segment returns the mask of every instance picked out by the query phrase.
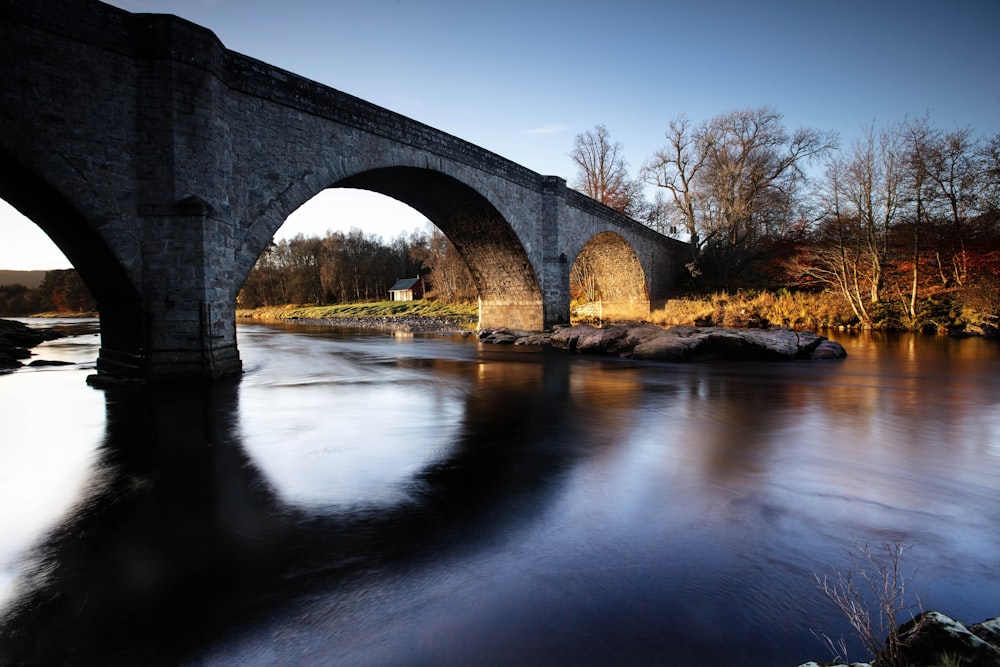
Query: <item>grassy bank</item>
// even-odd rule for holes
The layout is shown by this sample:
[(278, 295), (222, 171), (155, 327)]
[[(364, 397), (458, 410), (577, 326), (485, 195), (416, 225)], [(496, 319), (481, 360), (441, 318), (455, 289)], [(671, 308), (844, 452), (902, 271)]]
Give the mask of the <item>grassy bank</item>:
[[(750, 326), (785, 326), (813, 331), (859, 328), (857, 318), (843, 299), (829, 292), (757, 291), (741, 291), (734, 292), (718, 292), (669, 300), (650, 314), (649, 321), (663, 326), (686, 325), (742, 328)], [(478, 309), (476, 304), (420, 300), (411, 302), (388, 301), (317, 306), (290, 305), (236, 310), (237, 318), (273, 320), (387, 319), (391, 320), (424, 319), (450, 320), (462, 323), (477, 322)], [(1000, 311), (993, 302), (975, 303), (940, 298), (921, 302), (917, 318), (905, 318), (896, 304), (888, 302), (879, 305), (878, 318), (872, 328), (881, 330), (922, 331), (927, 333), (950, 334), (958, 333), (997, 336)]]
[(238, 309), (236, 313), (237, 318), (248, 318), (264, 320), (311, 319), (315, 320), (345, 318), (386, 318), (393, 319), (422, 318), (450, 319), (461, 322), (474, 321), (478, 318), (478, 308), (477, 304), (461, 303), (449, 303), (427, 300), (416, 301), (388, 301), (317, 306), (288, 305), (253, 309)]
[[(664, 306), (651, 313), (650, 321), (665, 326), (679, 325), (739, 327), (771, 325), (813, 330), (859, 328), (858, 319), (844, 300), (829, 292), (797, 292), (779, 290), (775, 291), (756, 291), (718, 292), (707, 295), (695, 295), (667, 301)], [(870, 307), (874, 316), (873, 329), (891, 331), (916, 331), (941, 334), (997, 335), (1000, 322), (1000, 308), (994, 299), (952, 299), (946, 295), (933, 299), (924, 299), (919, 303), (916, 317), (908, 317), (898, 303), (887, 301)]]
[(738, 291), (734, 293), (721, 292), (705, 295), (694, 295), (667, 301), (662, 308), (654, 310), (650, 316), (651, 322), (662, 325), (715, 326), (739, 328), (769, 324), (773, 326), (785, 326), (801, 329), (851, 328), (856, 321), (853, 314), (844, 302), (827, 293), (812, 294), (801, 292)]
[(99, 317), (99, 313), (95, 311), (67, 312), (57, 311), (48, 311), (27, 315), (20, 315), (16, 317), (22, 317), (44, 319), (71, 318), (94, 318)]

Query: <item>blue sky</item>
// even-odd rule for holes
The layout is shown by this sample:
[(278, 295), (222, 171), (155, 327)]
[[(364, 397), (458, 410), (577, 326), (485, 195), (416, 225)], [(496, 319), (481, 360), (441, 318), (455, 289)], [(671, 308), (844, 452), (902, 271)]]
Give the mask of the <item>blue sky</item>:
[[(802, 126), (838, 131), (846, 147), (867, 123), (885, 124), (929, 113), (934, 124), (945, 129), (968, 126), (985, 135), (1000, 133), (1000, 62), (994, 33), (1000, 22), (1000, 2), (960, 0), (945, 3), (820, 0), (737, 2), (595, 2), (584, 0), (478, 2), (474, 0), (333, 0), (328, 2), (284, 0), (116, 0), (112, 4), (134, 12), (172, 13), (211, 29), (229, 48), (363, 98), (475, 143), (539, 172), (575, 178), (569, 155), (575, 135), (602, 123), (623, 147), (633, 172), (662, 144), (668, 122), (682, 112), (695, 122), (728, 111), (770, 104), (782, 114), (789, 130)], [(374, 207), (369, 199), (345, 201), (302, 213), (281, 231), (315, 233), (354, 226), (389, 237), (420, 224), (420, 217)], [(36, 256), (33, 243), (22, 242), (13, 259), (0, 246), (0, 269)], [(0, 211), (0, 231), (9, 239), (11, 216)]]

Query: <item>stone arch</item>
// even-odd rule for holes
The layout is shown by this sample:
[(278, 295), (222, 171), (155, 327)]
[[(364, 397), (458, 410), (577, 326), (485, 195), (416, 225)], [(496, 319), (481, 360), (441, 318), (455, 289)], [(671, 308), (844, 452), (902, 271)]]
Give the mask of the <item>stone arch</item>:
[(40, 227), (69, 260), (97, 300), (102, 301), (138, 298), (138, 292), (114, 252), (73, 203), (56, 188), (4, 151), (0, 150), (0, 197)]
[[(409, 166), (391, 166), (368, 169), (336, 180), (328, 186), (369, 190), (395, 199), (413, 208), (425, 216), (446, 235), (466, 262), (477, 287), (480, 303), (480, 328), (502, 327), (540, 331), (543, 327), (543, 301), (538, 279), (525, 249), (511, 225), (489, 200), (472, 187), (454, 177), (432, 169)], [(252, 252), (255, 259), (270, 240), (271, 236), (258, 233)], [(243, 273), (244, 281), (252, 265), (252, 260)]]
[(589, 300), (596, 304), (595, 312), (587, 314), (607, 320), (639, 320), (648, 318), (650, 310), (650, 300), (646, 277), (640, 261), (632, 247), (621, 235), (606, 230), (591, 237), (575, 258), (570, 272), (571, 282), (586, 281)]
[(111, 371), (123, 367), (133, 367), (142, 361), (146, 344), (141, 295), (113, 250), (72, 202), (56, 188), (4, 151), (0, 150), (0, 197), (41, 228), (71, 263), (97, 302), (101, 322), (102, 344), (98, 368)]

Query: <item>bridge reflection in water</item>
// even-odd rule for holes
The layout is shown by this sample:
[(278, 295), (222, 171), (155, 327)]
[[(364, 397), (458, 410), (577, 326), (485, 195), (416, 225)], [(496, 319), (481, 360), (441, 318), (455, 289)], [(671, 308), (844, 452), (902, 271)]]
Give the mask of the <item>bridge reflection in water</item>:
[[(106, 390), (106, 433), (84, 491), (74, 508), (31, 554), (30, 565), (18, 579), (0, 639), (0, 663), (58, 664), (64, 662), (173, 662), (293, 597), (397, 562), (438, 556), (458, 542), (468, 545), (513, 521), (526, 520), (541, 507), (575, 454), (569, 449), (532, 447), (532, 435), (546, 429), (573, 429), (561, 413), (568, 397), (567, 367), (526, 364), (497, 367), (502, 377), (490, 377), (491, 391), (468, 394), (459, 432), (435, 448), (437, 456), (412, 472), (390, 504), (371, 504), (368, 498), (386, 491), (374, 488), (358, 506), (293, 505), (283, 500), (249, 456), (241, 441), (239, 382), (231, 381), (124, 386)], [(434, 372), (447, 373), (454, 362), (401, 360), (402, 365), (417, 363)], [(483, 364), (480, 375), (494, 372)], [(341, 417), (331, 416), (331, 428)]]
[[(812, 585), (812, 573), (848, 565), (852, 545), (905, 534), (914, 549), (906, 555), (931, 606), (972, 623), (996, 615), (1000, 452), (1000, 359), (994, 342), (924, 338), (844, 338), (849, 358), (836, 363), (649, 365), (423, 336), (406, 338), (318, 328), (247, 326), (239, 331), (247, 371), (240, 383), (187, 384), (91, 390), (77, 377), (93, 369), (28, 370), (0, 377), (0, 401), (31, 392), (52, 404), (105, 406), (106, 420), (80, 428), (81, 448), (94, 458), (72, 455), (89, 480), (60, 521), (32, 519), (38, 542), (25, 555), (0, 631), (0, 662), (242, 664), (796, 664), (825, 655), (811, 630), (851, 638), (851, 630)], [(11, 428), (19, 413), (0, 425), (0, 444), (30, 449), (30, 433)], [(40, 469), (24, 476), (21, 487), (46, 477)]]

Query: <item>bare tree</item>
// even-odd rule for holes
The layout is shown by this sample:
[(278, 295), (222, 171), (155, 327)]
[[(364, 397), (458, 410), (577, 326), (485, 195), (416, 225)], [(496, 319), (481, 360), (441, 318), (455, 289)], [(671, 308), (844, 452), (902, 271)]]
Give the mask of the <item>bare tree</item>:
[(968, 274), (968, 259), (966, 250), (965, 227), (971, 213), (977, 210), (981, 193), (985, 192), (987, 167), (982, 160), (983, 150), (981, 143), (974, 138), (971, 127), (944, 133), (937, 133), (931, 137), (927, 158), (928, 177), (936, 186), (937, 194), (944, 207), (943, 216), (947, 218), (951, 226), (952, 251), (951, 255), (952, 277), (958, 285), (964, 284)]
[(296, 303), (330, 303), (379, 300), (386, 298), (389, 286), (399, 277), (416, 275), (421, 266), (411, 256), (410, 244), (426, 243), (424, 237), (398, 238), (387, 245), (380, 236), (365, 234), (360, 228), (353, 228), (347, 233), (329, 230), (324, 238), (299, 236), (271, 244), (261, 255), (248, 277), (238, 298), (240, 305), (248, 308)]
[(980, 154), (982, 160), (985, 183), (982, 206), (984, 210), (996, 213), (1000, 212), (1000, 133), (983, 142)]
[(790, 263), (789, 272), (805, 284), (812, 282), (836, 290), (849, 305), (858, 321), (866, 328), (871, 328), (873, 318), (869, 306), (870, 282), (874, 279), (870, 272), (866, 237), (859, 217), (851, 211), (843, 183), (847, 180), (847, 162), (841, 159), (829, 161), (822, 186), (817, 193), (824, 210), (822, 218), (817, 226), (814, 243), (802, 250)]
[(781, 235), (795, 217), (792, 212), (798, 202), (805, 179), (803, 168), (807, 162), (821, 157), (836, 146), (836, 134), (801, 128), (790, 134), (784, 128), (781, 115), (770, 106), (721, 114), (695, 127), (683, 115), (671, 121), (666, 135), (668, 144), (645, 163), (642, 173), (645, 181), (667, 190), (690, 235), (697, 260), (709, 255), (719, 275), (739, 272), (762, 248), (765, 243)]
[(847, 178), (841, 184), (846, 188), (844, 193), (860, 223), (870, 265), (869, 297), (872, 304), (879, 303), (884, 286), (889, 234), (900, 210), (903, 175), (903, 165), (898, 131), (895, 127), (876, 133), (873, 124), (866, 128), (862, 139), (855, 142), (846, 167)]
[(677, 212), (687, 231), (692, 245), (696, 253), (700, 250), (699, 228), (703, 210), (702, 196), (696, 185), (701, 179), (700, 173), (708, 157), (708, 153), (704, 133), (692, 127), (686, 116), (682, 115), (670, 121), (666, 136), (668, 144), (654, 154), (643, 167), (642, 173), (645, 180), (669, 192)]
[(928, 162), (929, 141), (933, 133), (926, 117), (905, 123), (901, 127), (903, 147), (906, 165), (906, 198), (911, 208), (911, 277), (908, 298), (903, 300), (903, 306), (911, 322), (916, 322), (917, 312), (917, 302), (920, 280), (920, 271), (923, 230), (929, 223), (928, 203), (931, 198), (929, 191)]
[(658, 189), (655, 193), (652, 201), (648, 203), (641, 220), (645, 225), (664, 235), (676, 235), (678, 227), (675, 221), (675, 217), (674, 212), (667, 200), (662, 189)]
[(478, 293), (472, 276), (464, 260), (456, 248), (440, 230), (434, 227), (424, 241), (411, 249), (411, 257), (420, 264), (426, 275), (428, 289), (435, 297), (445, 301), (473, 301)]
[(880, 303), (885, 280), (890, 234), (902, 204), (903, 183), (907, 173), (904, 157), (901, 131), (897, 126), (876, 134), (873, 124), (866, 128), (863, 137), (855, 142), (847, 155), (835, 157), (828, 162), (823, 183), (819, 191), (823, 210), (813, 247), (798, 257), (794, 267), (800, 277), (808, 277), (839, 292), (849, 304), (862, 326), (870, 328), (874, 319), (874, 305)]
[(577, 178), (574, 188), (594, 199), (626, 215), (633, 216), (637, 215), (641, 209), (642, 199), (640, 184), (629, 177), (621, 143), (612, 141), (607, 128), (603, 125), (596, 125), (594, 130), (576, 135), (574, 148), (569, 155), (577, 166)]

